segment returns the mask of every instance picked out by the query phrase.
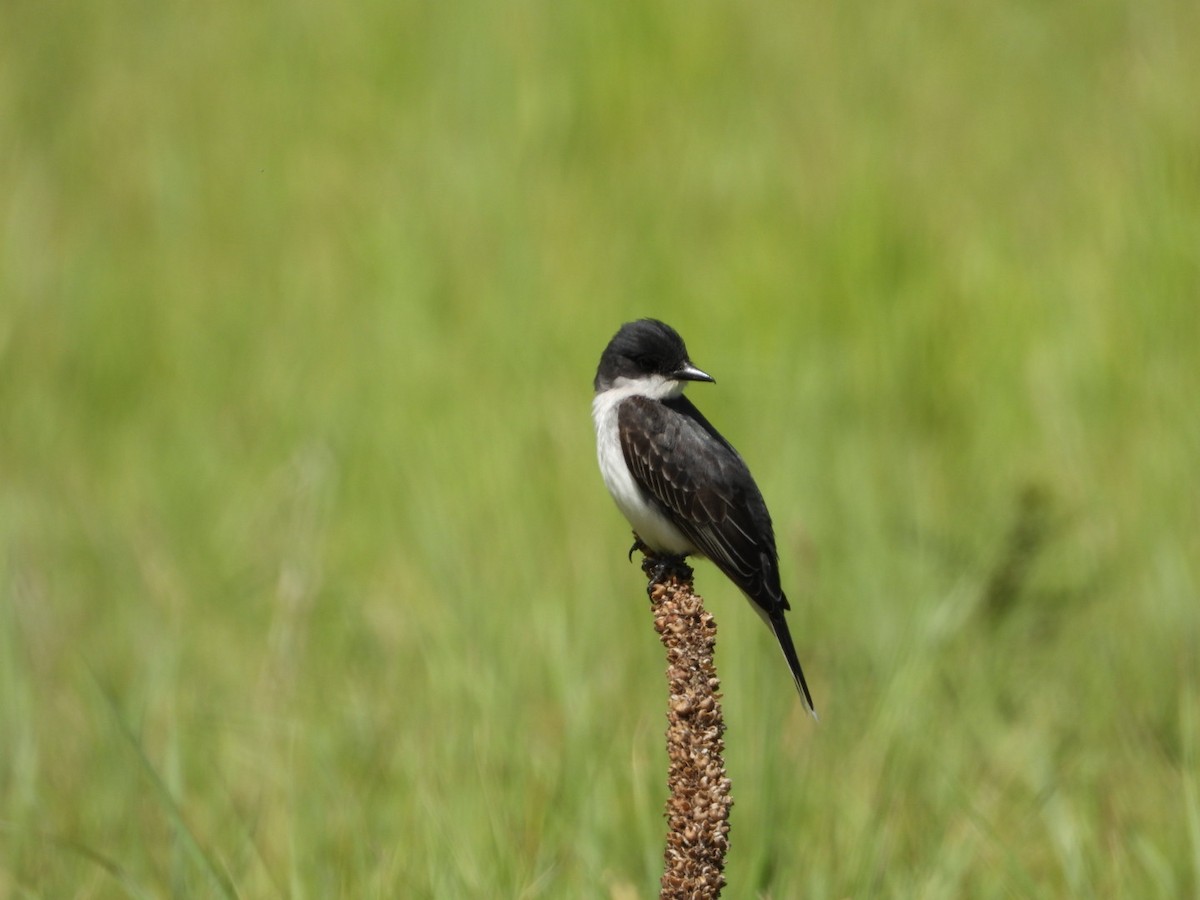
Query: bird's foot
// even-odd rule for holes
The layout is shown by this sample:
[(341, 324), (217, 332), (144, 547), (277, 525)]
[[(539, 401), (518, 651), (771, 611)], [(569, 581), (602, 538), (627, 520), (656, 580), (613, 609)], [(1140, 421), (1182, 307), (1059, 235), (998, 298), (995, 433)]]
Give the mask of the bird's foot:
[(664, 583), (672, 577), (685, 582), (690, 582), (693, 577), (693, 571), (686, 561), (686, 555), (664, 554), (658, 554), (650, 552), (646, 554), (642, 562), (642, 570), (652, 584)]
[(673, 554), (656, 552), (634, 532), (634, 541), (627, 556), (631, 562), (634, 552), (641, 552), (643, 556), (641, 567), (652, 584), (664, 582), (673, 576), (682, 581), (691, 581), (693, 574), (691, 567), (686, 563), (686, 554)]

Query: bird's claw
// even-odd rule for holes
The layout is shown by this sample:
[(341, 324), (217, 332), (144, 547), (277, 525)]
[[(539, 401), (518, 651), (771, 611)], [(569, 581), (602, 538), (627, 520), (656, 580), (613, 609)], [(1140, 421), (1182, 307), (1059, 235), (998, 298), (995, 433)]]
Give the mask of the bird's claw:
[(635, 532), (634, 535), (635, 540), (628, 552), (628, 559), (631, 563), (634, 552), (638, 551), (642, 552), (644, 556), (649, 556), (653, 555), (653, 551), (647, 546)]

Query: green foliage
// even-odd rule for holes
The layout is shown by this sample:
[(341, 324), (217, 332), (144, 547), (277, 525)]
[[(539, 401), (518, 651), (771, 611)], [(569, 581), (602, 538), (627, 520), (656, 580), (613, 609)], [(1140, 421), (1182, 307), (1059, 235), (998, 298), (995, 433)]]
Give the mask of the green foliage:
[(676, 324), (717, 384), (691, 393), (749, 459), (776, 517), (795, 631), (823, 721), (808, 722), (767, 632), (711, 566), (698, 565), (697, 586), (718, 618), (734, 797), (730, 897), (1186, 896), (1200, 891), (1200, 168), (1200, 5), (1182, 0), (1079, 4), (648, 3), (50, 4), (8, 0), (0, 19), (0, 896), (625, 897), (651, 894), (661, 868), (664, 668), (625, 530), (596, 473), (588, 406), (595, 359), (622, 320), (654, 314)]

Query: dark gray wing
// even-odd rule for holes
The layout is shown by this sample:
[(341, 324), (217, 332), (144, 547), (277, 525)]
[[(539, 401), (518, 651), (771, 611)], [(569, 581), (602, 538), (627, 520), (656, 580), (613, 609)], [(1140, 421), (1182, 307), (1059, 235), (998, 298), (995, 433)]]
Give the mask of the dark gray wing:
[(690, 402), (682, 396), (663, 402), (636, 396), (623, 400), (618, 411), (618, 427), (624, 458), (636, 482), (657, 503), (661, 511), (687, 538), (749, 597), (769, 614), (790, 608), (781, 588), (771, 519), (760, 492), (741, 457)]

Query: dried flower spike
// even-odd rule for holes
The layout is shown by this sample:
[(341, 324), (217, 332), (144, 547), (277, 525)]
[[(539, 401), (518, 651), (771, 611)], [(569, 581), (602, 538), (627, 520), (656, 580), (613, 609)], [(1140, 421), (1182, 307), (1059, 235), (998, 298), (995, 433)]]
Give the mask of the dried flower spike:
[(725, 728), (714, 661), (716, 624), (692, 586), (692, 570), (682, 560), (647, 556), (642, 569), (651, 580), (648, 589), (656, 630), (667, 651), (667, 674), (669, 694), (667, 739), (669, 796), (665, 811), (668, 827), (660, 898), (718, 898), (726, 882), (723, 873), (728, 841), (728, 819), (732, 801), (723, 758)]

